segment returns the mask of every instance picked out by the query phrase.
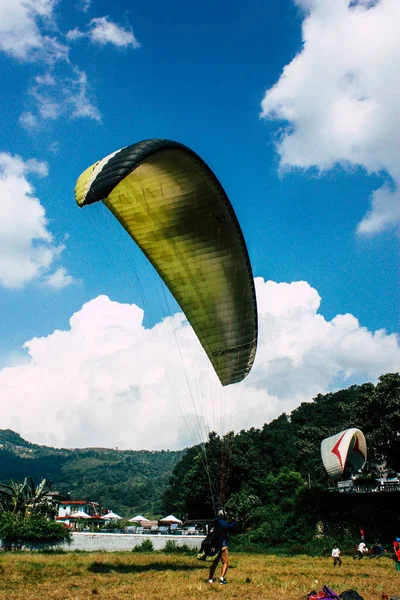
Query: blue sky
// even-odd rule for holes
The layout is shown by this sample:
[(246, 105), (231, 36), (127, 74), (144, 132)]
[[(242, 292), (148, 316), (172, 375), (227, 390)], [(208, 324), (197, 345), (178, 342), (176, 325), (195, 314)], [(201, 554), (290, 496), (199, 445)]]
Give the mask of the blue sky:
[[(0, 225), (0, 390), (5, 406), (0, 422), (0, 428), (12, 427), (32, 441), (66, 446), (115, 445), (122, 447), (180, 447), (191, 442), (186, 422), (201, 420), (205, 429), (215, 425), (215, 413), (222, 405), (236, 427), (257, 426), (319, 393), (367, 380), (375, 381), (380, 374), (399, 369), (399, 177), (400, 115), (398, 62), (400, 45), (392, 25), (400, 16), (397, 0), (350, 2), (346, 0), (256, 0), (249, 2), (155, 2), (135, 8), (128, 2), (17, 1), (0, 9), (0, 88), (2, 97), (0, 139), (0, 206), (5, 217)], [(171, 301), (166, 307), (159, 281), (102, 207), (76, 208), (73, 192), (76, 179), (87, 166), (121, 147), (153, 136), (181, 141), (198, 153), (214, 170), (231, 199), (246, 238), (257, 286), (260, 311), (260, 344), (255, 368), (241, 388), (221, 394), (211, 372), (212, 410), (204, 409), (210, 391), (199, 391), (201, 410), (186, 399), (197, 395), (197, 384), (177, 398), (176, 389), (182, 389), (179, 357), (167, 364), (155, 357), (172, 332), (159, 334), (161, 318), (178, 309)], [(148, 355), (137, 340), (147, 335), (149, 366), (134, 369), (139, 354)], [(186, 324), (181, 322), (182, 335), (188, 336), (195, 357), (202, 356)], [(178, 414), (179, 425), (171, 429), (160, 425)], [(186, 374), (195, 379), (203, 376), (188, 365)], [(144, 310), (143, 327), (136, 305)], [(177, 413), (169, 416), (174, 401)]]

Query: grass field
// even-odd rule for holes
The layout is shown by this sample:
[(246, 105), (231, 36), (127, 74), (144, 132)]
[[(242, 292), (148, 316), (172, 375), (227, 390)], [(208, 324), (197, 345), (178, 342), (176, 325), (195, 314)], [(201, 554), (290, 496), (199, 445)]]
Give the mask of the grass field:
[(299, 600), (312, 589), (320, 590), (325, 583), (339, 593), (350, 588), (357, 590), (365, 600), (381, 600), (383, 591), (389, 595), (400, 594), (400, 573), (396, 572), (393, 562), (388, 559), (355, 561), (344, 556), (342, 568), (333, 568), (330, 557), (311, 558), (304, 556), (285, 558), (272, 556), (231, 553), (227, 586), (207, 584), (208, 564), (197, 561), (193, 556), (153, 553), (76, 553), (54, 554), (20, 553), (0, 553), (0, 600), (80, 600), (90, 598), (109, 600), (129, 599), (134, 600), (183, 600), (221, 597), (226, 599), (255, 600)]

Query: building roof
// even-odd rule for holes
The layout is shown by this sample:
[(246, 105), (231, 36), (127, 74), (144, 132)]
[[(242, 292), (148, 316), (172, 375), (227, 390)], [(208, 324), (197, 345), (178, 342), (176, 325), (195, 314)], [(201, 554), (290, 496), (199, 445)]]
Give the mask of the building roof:
[[(63, 516), (58, 516), (57, 515), (56, 520), (64, 521), (62, 520), (74, 520), (74, 516), (72, 515), (65, 515)], [(87, 515), (88, 519), (86, 520), (97, 520), (103, 523), (104, 523), (104, 521), (101, 516), (97, 515)]]
[(87, 505), (87, 504), (99, 506), (97, 502), (95, 502), (84, 500), (69, 500), (67, 501), (60, 501), (59, 504), (62, 505)]

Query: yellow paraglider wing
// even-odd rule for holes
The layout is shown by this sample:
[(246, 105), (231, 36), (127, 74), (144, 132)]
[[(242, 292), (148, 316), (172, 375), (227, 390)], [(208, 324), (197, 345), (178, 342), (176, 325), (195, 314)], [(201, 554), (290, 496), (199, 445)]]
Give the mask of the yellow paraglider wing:
[(243, 235), (229, 200), (218, 180), (206, 164), (190, 149), (178, 143), (165, 140), (155, 139), (138, 143), (115, 152), (84, 171), (77, 181), (75, 192), (77, 203), (81, 206), (102, 200), (146, 255), (168, 287), (182, 309), (200, 341), (223, 385), (239, 382), (249, 373), (254, 360), (257, 343), (257, 311), (252, 271)]

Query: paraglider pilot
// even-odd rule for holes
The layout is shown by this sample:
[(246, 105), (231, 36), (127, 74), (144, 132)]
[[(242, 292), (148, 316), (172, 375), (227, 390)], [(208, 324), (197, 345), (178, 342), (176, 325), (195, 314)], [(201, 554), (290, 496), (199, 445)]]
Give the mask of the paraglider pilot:
[(239, 524), (235, 521), (228, 523), (225, 519), (225, 514), (223, 509), (218, 511), (218, 515), (214, 520), (214, 531), (218, 532), (221, 545), (221, 550), (213, 562), (210, 568), (208, 583), (214, 583), (214, 575), (220, 559), (221, 560), (222, 566), (221, 576), (219, 582), (221, 585), (228, 584), (225, 578), (228, 568), (228, 543), (227, 530), (235, 527)]

